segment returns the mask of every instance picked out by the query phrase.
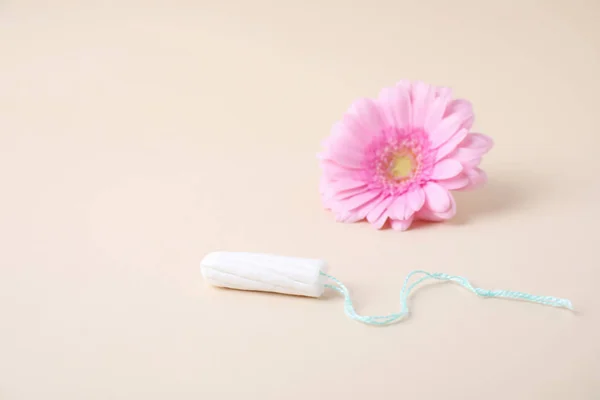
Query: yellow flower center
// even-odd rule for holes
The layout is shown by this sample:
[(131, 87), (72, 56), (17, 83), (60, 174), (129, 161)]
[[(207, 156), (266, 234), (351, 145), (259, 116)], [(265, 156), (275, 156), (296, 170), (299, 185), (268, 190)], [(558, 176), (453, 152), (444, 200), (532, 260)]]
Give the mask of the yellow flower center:
[(389, 172), (390, 176), (394, 179), (400, 180), (412, 176), (414, 168), (414, 158), (412, 154), (403, 152), (398, 154), (394, 155), (389, 167)]

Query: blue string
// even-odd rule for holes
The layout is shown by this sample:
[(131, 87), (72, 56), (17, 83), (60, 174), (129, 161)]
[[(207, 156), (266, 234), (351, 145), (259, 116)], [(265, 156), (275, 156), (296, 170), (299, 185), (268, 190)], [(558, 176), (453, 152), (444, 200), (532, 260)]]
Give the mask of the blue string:
[[(569, 300), (548, 296), (543, 296), (533, 295), (521, 292), (502, 290), (488, 290), (474, 287), (466, 278), (458, 276), (454, 276), (443, 273), (431, 273), (420, 270), (416, 270), (409, 273), (405, 280), (400, 293), (400, 302), (401, 308), (400, 312), (387, 315), (377, 316), (364, 316), (360, 315), (356, 312), (351, 299), (349, 291), (343, 283), (334, 277), (325, 273), (321, 272), (321, 274), (330, 280), (333, 284), (325, 284), (325, 287), (332, 289), (342, 294), (345, 297), (344, 306), (345, 313), (352, 319), (370, 325), (377, 325), (379, 326), (392, 324), (400, 321), (409, 314), (408, 304), (407, 300), (410, 293), (416, 286), (425, 281), (431, 279), (454, 282), (460, 285), (481, 297), (488, 298), (501, 298), (526, 301), (556, 307), (561, 307), (573, 310), (572, 304)], [(410, 279), (416, 275), (424, 275), (413, 283), (409, 285)]]

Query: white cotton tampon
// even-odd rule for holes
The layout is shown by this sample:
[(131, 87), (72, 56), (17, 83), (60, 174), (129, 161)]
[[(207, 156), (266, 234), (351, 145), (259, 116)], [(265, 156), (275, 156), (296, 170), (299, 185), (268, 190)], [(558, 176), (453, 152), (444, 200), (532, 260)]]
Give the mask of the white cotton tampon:
[(201, 271), (203, 276), (208, 283), (214, 286), (243, 290), (273, 292), (285, 294), (313, 297), (320, 297), (324, 290), (324, 278), (320, 272), (326, 272), (327, 264), (324, 260), (290, 257), (267, 254), (240, 252), (213, 252), (206, 255), (201, 262)]

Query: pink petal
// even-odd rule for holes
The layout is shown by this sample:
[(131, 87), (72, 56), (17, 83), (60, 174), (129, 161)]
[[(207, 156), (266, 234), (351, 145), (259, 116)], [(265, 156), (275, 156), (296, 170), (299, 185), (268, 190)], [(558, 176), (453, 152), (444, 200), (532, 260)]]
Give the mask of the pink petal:
[(453, 159), (444, 159), (434, 165), (432, 173), (430, 177), (437, 180), (444, 179), (448, 179), (456, 176), (462, 171), (463, 167), (461, 163)]
[(332, 182), (326, 182), (321, 185), (320, 192), (324, 199), (329, 199), (333, 197), (337, 192), (333, 189), (332, 188), (330, 184)]
[(345, 213), (336, 214), (335, 219), (337, 222), (348, 223), (354, 223), (359, 221), (363, 219), (364, 217), (362, 219), (358, 213), (348, 212), (343, 212)]
[(362, 188), (368, 185), (367, 183), (359, 180), (347, 179), (344, 179), (328, 183), (329, 188), (337, 192), (341, 192), (346, 190)]
[(448, 190), (455, 190), (462, 189), (466, 187), (471, 183), (468, 177), (465, 173), (462, 173), (450, 179), (442, 180), (436, 182), (441, 186)]
[(426, 207), (424, 207), (416, 214), (416, 218), (420, 220), (436, 222), (439, 222), (443, 220), (435, 213)]
[(383, 194), (379, 194), (378, 196), (360, 206), (355, 208), (349, 211), (357, 215), (359, 221), (366, 218), (367, 214), (377, 206), (385, 197)]
[(334, 190), (333, 188), (329, 187), (322, 193), (322, 197), (323, 201), (329, 203), (327, 204), (333, 205), (339, 203), (339, 201), (346, 199), (361, 193), (368, 190), (367, 188), (361, 188), (351, 189), (339, 192)]
[(395, 86), (397, 87), (386, 88), (382, 90), (379, 96), (380, 103), (388, 122), (398, 129), (407, 128), (411, 125), (411, 106), (410, 97), (408, 91), (401, 86)]
[(448, 210), (444, 212), (436, 212), (426, 207), (422, 208), (417, 214), (416, 216), (418, 219), (437, 222), (447, 220), (453, 217), (456, 213), (456, 204), (453, 198), (451, 197), (451, 202), (450, 206)]
[(467, 149), (462, 148), (458, 148), (448, 155), (447, 157), (458, 161), (462, 164), (464, 168), (468, 168), (474, 165), (479, 165), (482, 157), (478, 155), (474, 152)]
[(333, 124), (331, 128), (331, 133), (328, 139), (323, 144), (324, 148), (330, 148), (333, 146), (338, 146), (351, 147), (361, 149), (365, 147), (368, 143), (369, 134), (365, 134), (362, 127), (358, 123), (355, 117), (347, 113), (342, 118), (342, 120)]
[(436, 155), (436, 162), (442, 159), (456, 149), (460, 143), (464, 140), (468, 133), (468, 130), (463, 128), (446, 142), (440, 146), (437, 150)]
[(385, 198), (370, 211), (367, 215), (367, 220), (371, 223), (375, 223), (386, 211), (395, 199), (390, 196)]
[(382, 215), (381, 215), (371, 223), (377, 230), (382, 229), (386, 222), (388, 218), (387, 212), (385, 210)]
[(444, 117), (449, 116), (453, 114), (461, 114), (464, 118), (464, 122), (460, 128), (470, 130), (473, 124), (474, 120), (474, 115), (471, 103), (469, 101), (461, 99), (456, 99), (449, 103), (445, 112)]
[(367, 203), (375, 198), (380, 195), (380, 192), (376, 190), (370, 190), (372, 191), (367, 191), (346, 199), (340, 202), (338, 209), (341, 211), (350, 211), (355, 209)]
[(450, 101), (452, 97), (452, 92), (451, 88), (442, 86), (438, 87), (434, 87), (436, 95), (436, 96), (446, 98), (446, 103), (450, 102)]
[(360, 187), (362, 188), (358, 188), (350, 189), (338, 192), (335, 192), (332, 197), (334, 201), (342, 201), (356, 196), (369, 191), (370, 190), (366, 187)]
[(444, 220), (447, 220), (453, 218), (456, 213), (456, 203), (454, 198), (451, 193), (450, 195), (449, 193), (450, 203), (450, 207), (447, 211), (438, 213), (438, 216)]
[(450, 208), (451, 204), (451, 196), (449, 192), (444, 188), (436, 183), (429, 181), (424, 187), (426, 197), (426, 201), (425, 203), (428, 208), (435, 212), (445, 212)]
[(448, 103), (451, 99), (451, 90), (447, 88), (435, 88), (436, 94), (433, 101), (425, 105), (428, 109), (424, 124), (425, 131), (429, 132), (433, 132), (436, 128), (441, 122)]
[(323, 194), (324, 193), (326, 192), (329, 187), (330, 181), (328, 181), (323, 175), (320, 179), (319, 184), (319, 193)]
[(461, 162), (465, 166), (469, 166), (478, 165), (481, 157), (493, 147), (493, 142), (491, 138), (481, 134), (468, 134), (466, 137), (448, 157), (456, 159)]
[[(409, 95), (411, 94), (412, 84), (413, 83), (409, 80), (401, 80), (396, 83), (396, 86), (400, 86), (401, 87), (409, 93)], [(412, 100), (412, 97), (411, 98)]]
[(405, 194), (397, 197), (389, 208), (389, 216), (395, 219), (402, 220), (408, 218), (408, 216), (412, 215), (414, 211), (408, 205), (407, 195)]
[(408, 218), (410, 219), (404, 220), (400, 220), (392, 219), (391, 224), (392, 229), (396, 230), (403, 231), (407, 230), (409, 228), (413, 221), (413, 217)]
[(343, 118), (343, 124), (356, 141), (364, 145), (369, 143), (373, 137), (383, 130), (385, 122), (378, 105), (371, 99), (363, 98), (365, 99), (359, 99), (352, 104), (349, 111)]
[(364, 155), (353, 151), (351, 148), (340, 148), (332, 148), (320, 154), (321, 162), (332, 162), (336, 164), (343, 169), (349, 169), (360, 170), (362, 167), (362, 162)]
[(465, 170), (470, 169), (472, 169), (478, 167), (482, 160), (481, 158), (476, 158), (471, 160), (462, 162), (463, 167)]
[(487, 175), (484, 171), (479, 168), (475, 168), (464, 171), (466, 174), (470, 182), (468, 186), (464, 189), (473, 189), (477, 188), (481, 186), (487, 182)]
[(320, 165), (326, 178), (330, 180), (350, 179), (360, 171), (360, 170), (343, 166), (339, 164), (334, 161), (325, 159), (320, 161)]
[(331, 144), (328, 149), (326, 149), (322, 156), (326, 159), (332, 160), (341, 165), (352, 168), (360, 168), (364, 157), (364, 152), (351, 143), (345, 138), (336, 138)]
[(343, 211), (335, 216), (338, 222), (353, 223), (360, 221), (366, 218), (367, 214), (384, 199), (384, 194), (379, 194), (378, 196), (362, 205), (349, 211)]
[(417, 187), (417, 188), (407, 193), (407, 199), (408, 205), (412, 210), (416, 211), (420, 210), (423, 206), (425, 201), (425, 193), (421, 187)]
[(321, 194), (322, 201), (327, 209), (328, 208), (330, 207), (330, 200), (332, 200), (333, 194), (331, 191), (326, 191), (322, 193)]
[(436, 148), (444, 143), (454, 136), (461, 129), (461, 125), (465, 122), (464, 120), (464, 116), (460, 114), (453, 114), (449, 116), (444, 118), (436, 127), (433, 131), (430, 131), (430, 139), (433, 147)]
[(487, 151), (493, 147), (493, 140), (488, 136), (478, 133), (471, 133), (460, 146), (463, 147), (475, 149), (479, 149), (485, 151)]
[(433, 101), (435, 93), (431, 86), (421, 81), (413, 82), (412, 89), (412, 93), (413, 105), (412, 110), (413, 126), (417, 128), (423, 128), (424, 126), (427, 115), (428, 107)]
[(322, 195), (321, 198), (322, 205), (325, 210), (332, 210), (333, 206), (337, 203), (330, 198), (331, 197), (326, 197)]

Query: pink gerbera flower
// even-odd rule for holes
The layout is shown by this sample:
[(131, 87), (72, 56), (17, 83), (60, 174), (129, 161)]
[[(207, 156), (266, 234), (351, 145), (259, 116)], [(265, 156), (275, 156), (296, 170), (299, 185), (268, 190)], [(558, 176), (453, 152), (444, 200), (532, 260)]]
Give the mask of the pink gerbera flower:
[(455, 201), (450, 191), (473, 188), (486, 182), (486, 175), (478, 166), (482, 157), (493, 145), (492, 139), (484, 135), (470, 132), (474, 117), (471, 105), (467, 100), (453, 99), (449, 88), (431, 86), (422, 82), (401, 82), (393, 87), (383, 89), (377, 99), (360, 99), (353, 104), (342, 120), (334, 125), (331, 135), (324, 141), (324, 149), (320, 156), (323, 173), (320, 189), (324, 206), (333, 211), (339, 222), (355, 222), (365, 219), (379, 230), (389, 220), (393, 229), (406, 230), (415, 219), (442, 221), (453, 217), (456, 211)]

